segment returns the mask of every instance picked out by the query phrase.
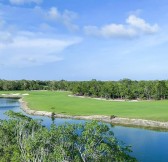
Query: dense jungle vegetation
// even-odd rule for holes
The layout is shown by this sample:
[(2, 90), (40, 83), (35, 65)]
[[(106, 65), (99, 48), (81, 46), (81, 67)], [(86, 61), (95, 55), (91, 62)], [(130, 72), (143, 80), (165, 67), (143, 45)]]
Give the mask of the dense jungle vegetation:
[(153, 99), (155, 100), (168, 99), (168, 80), (164, 80), (144, 81), (139, 81), (127, 79), (125, 79), (117, 81), (99, 81), (92, 79), (94, 80), (88, 81), (67, 81), (63, 80), (59, 81), (50, 81), (28, 80), (18, 80), (14, 81), (4, 80), (0, 80), (0, 90), (4, 91), (19, 90), (60, 90), (71, 91), (76, 95), (95, 97), (100, 97), (108, 99), (142, 99), (149, 100)]
[(8, 111), (7, 113), (10, 118), (7, 120), (0, 120), (0, 162), (87, 162), (102, 162), (106, 161), (113, 162), (134, 162), (137, 160), (129, 156), (130, 148), (126, 147), (119, 143), (107, 125), (98, 123), (94, 121), (83, 124), (65, 124), (58, 126), (54, 124), (54, 118), (52, 118), (53, 123), (50, 128), (44, 127), (39, 120), (34, 120), (20, 113), (15, 113), (12, 111)]

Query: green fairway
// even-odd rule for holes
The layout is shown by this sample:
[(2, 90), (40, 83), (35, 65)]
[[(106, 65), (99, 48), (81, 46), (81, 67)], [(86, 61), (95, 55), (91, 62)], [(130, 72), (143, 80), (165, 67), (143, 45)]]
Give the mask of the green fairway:
[[(28, 106), (32, 109), (37, 110), (46, 111), (64, 114), (75, 115), (109, 115), (107, 116), (114, 115), (120, 117), (136, 118), (163, 121), (168, 121), (168, 100), (160, 101), (149, 101), (131, 102), (127, 101), (123, 102), (114, 102), (99, 100), (88, 98), (71, 97), (69, 96), (70, 92), (47, 91), (46, 91), (29, 91), (25, 92), (13, 92), (16, 93), (29, 93), (29, 95), (24, 97), (24, 100), (28, 102)], [(1, 94), (3, 93), (2, 91)], [(8, 93), (10, 92), (5, 92)]]

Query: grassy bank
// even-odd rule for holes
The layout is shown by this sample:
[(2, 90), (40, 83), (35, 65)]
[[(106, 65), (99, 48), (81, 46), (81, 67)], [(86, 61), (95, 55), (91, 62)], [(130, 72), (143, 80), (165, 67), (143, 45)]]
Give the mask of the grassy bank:
[[(87, 98), (69, 97), (70, 92), (42, 91), (28, 91), (30, 92), (9, 92), (11, 93), (29, 93), (29, 95), (28, 96), (24, 96), (24, 101), (28, 102), (28, 106), (32, 109), (42, 111), (46, 111), (64, 114), (75, 115), (115, 115), (119, 117), (135, 118), (146, 119), (162, 121), (168, 121), (168, 102), (167, 100), (161, 101), (149, 101), (131, 102), (125, 101), (127, 102), (112, 102)], [(2, 93), (0, 94), (5, 93), (5, 92), (0, 92)]]

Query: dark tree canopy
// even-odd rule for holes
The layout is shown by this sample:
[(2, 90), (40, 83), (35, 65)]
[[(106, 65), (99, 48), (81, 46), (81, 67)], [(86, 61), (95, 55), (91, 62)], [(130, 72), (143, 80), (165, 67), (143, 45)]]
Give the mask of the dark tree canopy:
[(164, 99), (168, 99), (168, 80), (164, 80), (144, 81), (138, 81), (127, 79), (125, 79), (117, 81), (98, 81), (94, 79), (95, 80), (87, 81), (67, 81), (63, 80), (59, 81), (51, 81), (29, 80), (20, 80), (12, 81), (4, 80), (0, 80), (0, 90), (2, 91), (17, 90), (59, 90), (70, 91), (74, 93), (76, 95), (83, 95), (93, 97), (100, 97), (108, 99), (143, 99), (150, 100), (152, 99), (157, 100)]

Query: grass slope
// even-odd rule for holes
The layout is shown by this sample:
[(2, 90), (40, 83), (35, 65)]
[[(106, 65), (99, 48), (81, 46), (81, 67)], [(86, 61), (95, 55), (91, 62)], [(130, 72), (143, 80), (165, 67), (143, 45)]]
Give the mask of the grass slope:
[(87, 98), (69, 97), (70, 92), (47, 91), (30, 91), (28, 92), (14, 92), (17, 93), (28, 93), (31, 95), (23, 97), (25, 98), (23, 99), (28, 102), (28, 106), (32, 109), (37, 110), (46, 111), (65, 114), (76, 115), (115, 115), (119, 117), (137, 118), (154, 120), (163, 121), (168, 121), (168, 100), (160, 101), (151, 101), (129, 102), (112, 102)]

